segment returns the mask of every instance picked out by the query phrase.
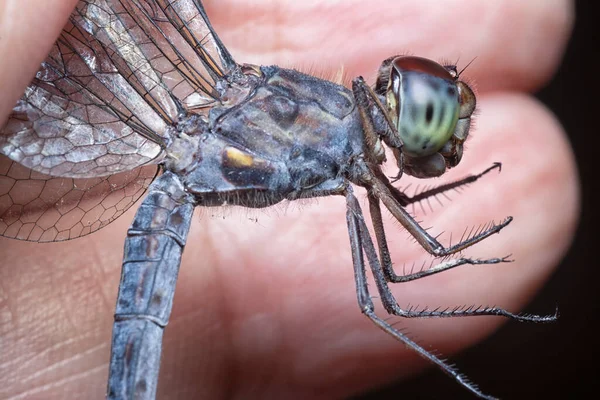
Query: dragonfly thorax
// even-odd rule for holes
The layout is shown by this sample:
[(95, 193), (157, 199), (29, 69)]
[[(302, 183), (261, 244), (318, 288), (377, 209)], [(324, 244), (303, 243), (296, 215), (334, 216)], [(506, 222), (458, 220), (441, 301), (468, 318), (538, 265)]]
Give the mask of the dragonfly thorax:
[[(327, 195), (343, 189), (346, 171), (351, 167), (352, 158), (362, 153), (364, 139), (360, 120), (351, 91), (342, 86), (292, 70), (272, 66), (247, 69), (247, 79), (236, 80), (227, 88), (225, 99), (209, 111), (206, 124), (199, 124), (198, 142), (181, 135), (170, 148), (173, 162), (170, 168), (187, 168), (183, 185), (205, 205), (216, 205), (233, 202), (251, 207), (265, 207), (283, 200)], [(194, 148), (196, 142), (198, 149), (191, 157), (188, 153), (187, 147)]]

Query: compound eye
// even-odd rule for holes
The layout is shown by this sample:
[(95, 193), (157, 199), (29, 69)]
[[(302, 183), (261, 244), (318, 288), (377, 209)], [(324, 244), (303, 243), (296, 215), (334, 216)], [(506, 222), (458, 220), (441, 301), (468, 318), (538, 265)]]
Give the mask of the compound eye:
[(412, 157), (424, 157), (434, 154), (444, 146), (452, 136), (455, 130), (461, 108), (459, 88), (450, 72), (440, 65), (430, 60), (414, 57), (398, 57), (393, 63), (390, 90), (394, 91), (398, 114), (394, 119), (397, 123), (398, 132), (404, 144), (403, 152)]
[(470, 87), (466, 83), (459, 81), (457, 85), (459, 92), (460, 108), (459, 117), (461, 119), (470, 117), (473, 113), (475, 109), (476, 105), (476, 97), (474, 93)]
[(394, 66), (398, 71), (407, 72), (414, 72), (426, 74), (447, 80), (454, 80), (454, 76), (443, 66), (431, 60), (422, 57), (406, 56), (398, 57), (392, 62)]

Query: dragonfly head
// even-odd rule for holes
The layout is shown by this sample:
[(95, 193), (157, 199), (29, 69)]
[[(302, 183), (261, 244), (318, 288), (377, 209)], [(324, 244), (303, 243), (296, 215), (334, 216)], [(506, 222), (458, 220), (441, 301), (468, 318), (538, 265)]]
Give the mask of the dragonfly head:
[(468, 136), (472, 115), (476, 106), (475, 94), (467, 84), (459, 79), (459, 74), (455, 66), (443, 66), (428, 59), (411, 56), (397, 56), (384, 61), (380, 70), (376, 91), (385, 96), (389, 117), (397, 129), (403, 144), (402, 150), (394, 150), (397, 159), (402, 151), (404, 172), (419, 178), (426, 178), (440, 176), (449, 168), (456, 166), (461, 160), (464, 143)]

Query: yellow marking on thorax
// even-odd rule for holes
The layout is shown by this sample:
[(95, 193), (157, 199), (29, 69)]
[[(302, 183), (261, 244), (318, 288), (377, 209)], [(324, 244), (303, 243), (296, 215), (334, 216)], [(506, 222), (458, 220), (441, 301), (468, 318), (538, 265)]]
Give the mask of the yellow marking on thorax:
[(244, 167), (252, 167), (255, 163), (255, 158), (251, 155), (236, 148), (228, 146), (225, 150), (225, 157), (229, 160), (230, 166), (239, 168)]

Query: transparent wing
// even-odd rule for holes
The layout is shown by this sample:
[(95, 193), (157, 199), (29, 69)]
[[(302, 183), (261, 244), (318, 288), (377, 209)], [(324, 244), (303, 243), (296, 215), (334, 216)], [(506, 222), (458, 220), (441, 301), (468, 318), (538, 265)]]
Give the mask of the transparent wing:
[[(164, 120), (149, 110), (145, 102), (136, 100), (133, 94), (126, 95), (132, 89), (117, 72), (100, 75), (98, 68), (92, 71), (76, 51), (63, 41), (66, 36), (64, 32), (59, 40), (54, 46), (48, 58), (14, 109), (0, 135), (0, 149), (2, 153), (33, 170), (54, 176), (73, 177), (86, 177), (101, 176), (131, 169), (157, 158), (162, 151), (154, 132), (166, 130), (167, 126)], [(109, 79), (113, 81), (114, 91), (108, 89)]]
[(148, 165), (107, 177), (83, 179), (61, 178), (51, 177), (31, 170), (5, 157), (0, 155), (0, 236), (24, 240), (42, 242), (58, 241), (71, 239), (91, 233), (107, 225), (121, 215), (139, 199), (156, 175), (158, 169), (156, 165)]
[(81, 0), (47, 59), (10, 117), (7, 125), (0, 133), (0, 151), (14, 160), (38, 172), (59, 177), (84, 178), (109, 175), (161, 160), (162, 149), (167, 145), (174, 125), (182, 111), (195, 112), (212, 105), (219, 100), (218, 81), (238, 68), (211, 28), (203, 8), (198, 0)]

